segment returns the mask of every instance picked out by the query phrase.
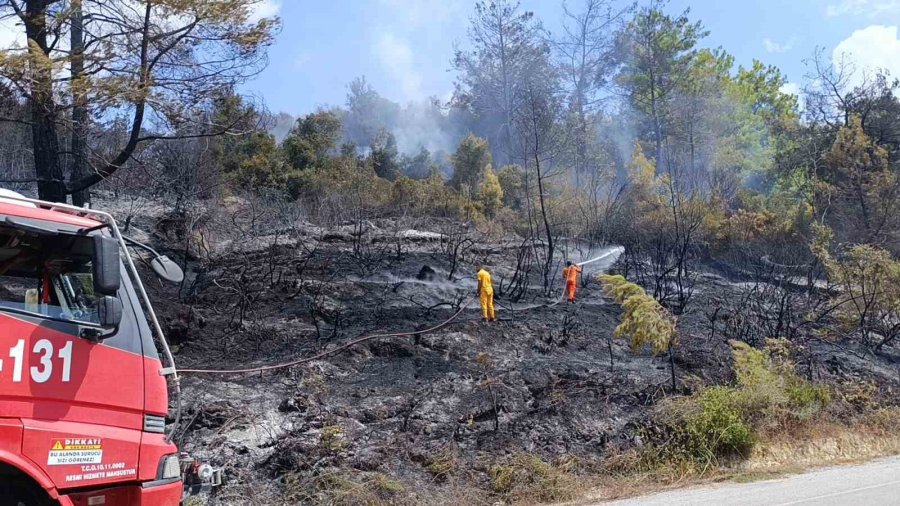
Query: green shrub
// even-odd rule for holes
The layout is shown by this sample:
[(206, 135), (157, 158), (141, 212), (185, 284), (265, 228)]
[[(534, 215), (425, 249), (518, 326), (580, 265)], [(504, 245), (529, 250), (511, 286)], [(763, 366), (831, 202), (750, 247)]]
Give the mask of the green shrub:
[(741, 391), (735, 388), (724, 386), (719, 386), (706, 389), (692, 396), (674, 399), (664, 404), (658, 416), (664, 423), (667, 440), (665, 445), (658, 445), (652, 459), (664, 462), (681, 462), (694, 463), (706, 466), (724, 455), (743, 454), (752, 447), (754, 440), (753, 430), (743, 417)]
[(689, 396), (672, 399), (662, 404), (656, 415), (659, 433), (651, 435), (651, 447), (644, 457), (643, 464), (655, 467), (673, 464), (703, 470), (722, 457), (747, 455), (759, 437), (761, 430), (789, 422), (806, 421), (822, 411), (831, 399), (829, 390), (823, 386), (809, 383), (798, 376), (787, 358), (788, 343), (783, 340), (768, 340), (766, 348), (759, 350), (740, 342), (731, 342), (736, 382), (735, 386), (716, 386), (702, 389)]
[(795, 416), (802, 419), (808, 419), (818, 413), (831, 402), (831, 395), (829, 389), (822, 385), (815, 385), (804, 382), (788, 385), (787, 390), (791, 405), (794, 409)]
[(700, 443), (699, 447), (702, 451), (698, 455), (708, 453), (718, 455), (748, 450), (752, 446), (753, 437), (751, 428), (743, 419), (740, 407), (742, 391), (727, 387), (713, 387), (702, 392), (699, 396), (698, 403), (701, 409), (693, 416), (687, 420), (686, 431), (690, 434), (693, 441)]

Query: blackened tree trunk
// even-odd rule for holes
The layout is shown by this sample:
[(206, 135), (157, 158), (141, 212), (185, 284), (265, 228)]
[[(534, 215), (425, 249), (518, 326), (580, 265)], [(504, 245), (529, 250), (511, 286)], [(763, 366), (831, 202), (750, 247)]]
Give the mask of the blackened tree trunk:
[(31, 115), (34, 159), (39, 198), (57, 202), (66, 202), (66, 187), (59, 161), (59, 144), (56, 119), (57, 110), (53, 95), (52, 65), (49, 57), (50, 51), (47, 28), (47, 8), (52, 0), (27, 0), (24, 23), (29, 43), (30, 64), (33, 78), (30, 84), (29, 110)]
[[(83, 81), (84, 73), (84, 19), (82, 7), (82, 0), (72, 0), (71, 29), (71, 84), (73, 108), (72, 113), (72, 136), (71, 140), (72, 162), (70, 177), (71, 182), (77, 181), (87, 176), (89, 172), (87, 154), (88, 112), (85, 85)], [(78, 206), (82, 206), (90, 202), (90, 192), (86, 189), (72, 192), (72, 204)]]

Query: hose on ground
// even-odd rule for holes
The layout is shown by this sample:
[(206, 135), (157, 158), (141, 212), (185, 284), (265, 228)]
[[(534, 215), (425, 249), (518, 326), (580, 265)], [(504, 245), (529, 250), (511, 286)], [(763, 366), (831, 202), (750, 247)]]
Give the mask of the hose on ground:
[(399, 337), (407, 337), (421, 335), (437, 331), (453, 322), (472, 303), (475, 298), (471, 297), (465, 303), (461, 305), (458, 311), (446, 320), (430, 328), (415, 331), (366, 335), (357, 338), (335, 348), (321, 352), (312, 356), (288, 362), (250, 368), (236, 369), (179, 369), (180, 374), (215, 374), (219, 375), (255, 373), (295, 367), (307, 363), (337, 354), (361, 343), (378, 338)]

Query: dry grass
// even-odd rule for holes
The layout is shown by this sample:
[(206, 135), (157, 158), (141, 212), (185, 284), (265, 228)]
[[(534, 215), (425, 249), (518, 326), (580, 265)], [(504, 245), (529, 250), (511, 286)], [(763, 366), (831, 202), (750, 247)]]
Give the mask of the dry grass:
[(725, 462), (702, 473), (690, 468), (664, 468), (641, 472), (626, 472), (630, 467), (639, 465), (640, 455), (636, 452), (630, 452), (610, 458), (608, 465), (610, 471), (594, 478), (592, 491), (583, 498), (562, 504), (574, 506), (584, 505), (725, 480), (747, 482), (774, 478), (827, 466), (858, 463), (882, 457), (900, 454), (900, 408), (880, 408), (851, 424), (842, 424), (831, 422), (813, 422), (797, 426), (785, 432), (763, 434), (747, 459)]
[(768, 471), (775, 470), (787, 472), (801, 471), (808, 468), (826, 465), (858, 462), (889, 455), (900, 454), (900, 432), (889, 433), (865, 421), (862, 425), (852, 427), (826, 423), (805, 426), (789, 433), (767, 435), (753, 451), (749, 458), (740, 468), (740, 472)]
[(458, 456), (454, 448), (449, 445), (438, 452), (428, 457), (425, 468), (437, 481), (445, 481), (456, 473), (459, 467), (459, 461)]
[(384, 506), (402, 504), (413, 504), (401, 496), (405, 491), (405, 486), (380, 473), (358, 473), (354, 476), (351, 472), (335, 471), (307, 478), (302, 478), (296, 475), (285, 476), (283, 500), (285, 504), (319, 504), (331, 506)]
[(571, 500), (588, 490), (584, 482), (575, 475), (576, 461), (570, 458), (562, 458), (554, 462), (548, 462), (533, 454), (520, 453), (513, 456), (505, 462), (490, 467), (491, 486), (494, 492), (510, 504), (543, 504)]

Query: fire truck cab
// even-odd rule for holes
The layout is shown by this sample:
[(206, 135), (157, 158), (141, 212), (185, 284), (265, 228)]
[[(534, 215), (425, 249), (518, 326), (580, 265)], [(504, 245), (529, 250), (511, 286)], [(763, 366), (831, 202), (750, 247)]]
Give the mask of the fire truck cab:
[[(122, 235), (110, 214), (65, 205), (34, 200), (0, 189), (0, 505), (45, 506), (143, 505), (176, 506), (183, 501), (184, 479), (197, 483), (213, 479), (211, 467), (181, 457), (166, 431), (169, 387), (178, 392), (177, 376), (171, 354)], [(179, 281), (182, 270), (157, 254), (150, 263), (157, 274), (170, 281)], [(176, 408), (175, 423), (181, 410)]]

